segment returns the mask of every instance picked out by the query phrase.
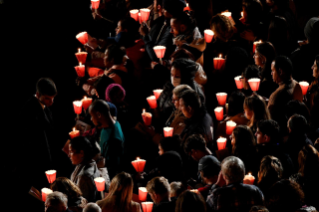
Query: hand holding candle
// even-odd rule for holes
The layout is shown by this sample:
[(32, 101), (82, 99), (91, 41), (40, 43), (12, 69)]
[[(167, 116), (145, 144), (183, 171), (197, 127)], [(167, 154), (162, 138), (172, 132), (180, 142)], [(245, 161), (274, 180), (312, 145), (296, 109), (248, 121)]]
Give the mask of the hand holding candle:
[(142, 202), (147, 200), (147, 189), (144, 187), (139, 187), (138, 190), (138, 196), (140, 201), (142, 201)]
[(72, 140), (74, 138), (80, 136), (80, 131), (75, 129), (75, 128), (72, 129), (74, 130), (70, 132), (69, 135)]
[(213, 60), (214, 64), (214, 69), (216, 70), (220, 70), (224, 67), (225, 63), (225, 59), (223, 59), (221, 54), (220, 53), (219, 57), (215, 57)]
[(252, 173), (248, 173), (248, 175), (245, 175), (243, 182), (244, 184), (248, 184), (253, 185), (255, 180), (255, 177), (250, 174)]
[(42, 197), (42, 201), (45, 202), (48, 194), (52, 193), (53, 191), (52, 190), (47, 188), (43, 188), (42, 190), (41, 188)]
[(227, 93), (223, 92), (219, 92), (221, 93), (216, 93), (216, 97), (217, 97), (218, 104), (222, 106), (226, 104), (227, 97)]
[(206, 43), (210, 43), (212, 41), (214, 34), (215, 33), (211, 30), (207, 29), (208, 30), (204, 30), (204, 36)]
[(131, 162), (136, 171), (136, 172), (140, 172), (140, 173), (144, 171), (145, 163), (146, 165), (146, 160), (145, 160), (138, 158), (137, 159)]
[(221, 137), (217, 139), (217, 144), (218, 150), (222, 150), (226, 148), (226, 145), (227, 139), (223, 137)]
[(249, 85), (251, 89), (251, 90), (255, 92), (259, 90), (260, 80), (259, 78), (252, 78), (248, 80)]
[(164, 127), (163, 129), (164, 137), (172, 137), (173, 135), (174, 128), (172, 127)]
[(143, 121), (146, 126), (150, 126), (152, 121), (152, 114), (145, 111), (145, 109), (143, 109), (142, 117)]
[(142, 22), (147, 21), (148, 21), (150, 14), (150, 9), (144, 8), (142, 9), (140, 9), (141, 18)]
[(143, 202), (141, 203), (143, 211), (144, 212), (152, 212), (153, 206), (153, 202)]
[(309, 83), (305, 81), (301, 81), (300, 83), (299, 81), (299, 84), (302, 90), (302, 94), (305, 95), (306, 95), (308, 90), (309, 84)]
[(87, 56), (87, 52), (81, 52), (81, 49), (79, 48), (77, 53), (75, 53), (75, 55), (77, 59), (80, 64), (85, 64)]
[(231, 121), (227, 121), (226, 124), (226, 133), (227, 135), (231, 135), (233, 131), (236, 127), (237, 124), (235, 122)]
[(139, 15), (137, 14), (139, 14), (139, 10), (135, 9), (134, 10), (130, 10), (130, 16), (136, 21), (140, 20), (139, 19)]
[(163, 58), (165, 54), (166, 48), (165, 46), (156, 46), (154, 47), (153, 48), (153, 49), (157, 57), (158, 58), (159, 58), (161, 64), (163, 64), (162, 59)]
[(223, 107), (216, 107), (214, 110), (216, 118), (218, 121), (222, 121), (223, 119)]
[(56, 180), (56, 170), (49, 170), (45, 172), (47, 178), (49, 183), (51, 184), (52, 183)]
[(94, 179), (94, 181), (96, 185), (97, 190), (100, 191), (100, 192), (105, 190), (105, 179), (102, 177), (98, 177)]

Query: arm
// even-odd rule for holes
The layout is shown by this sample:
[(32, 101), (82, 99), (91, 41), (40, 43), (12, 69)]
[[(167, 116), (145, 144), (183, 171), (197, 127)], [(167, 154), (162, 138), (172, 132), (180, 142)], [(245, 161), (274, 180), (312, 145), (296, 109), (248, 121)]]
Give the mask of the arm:
[(96, 200), (96, 188), (93, 177), (91, 176), (85, 175), (81, 175), (83, 176), (79, 176), (79, 178), (77, 182), (77, 185), (80, 189), (82, 193), (84, 198), (87, 199), (88, 202), (95, 202)]
[(299, 84), (296, 84), (296, 85), (293, 92), (293, 99), (294, 99), (298, 100), (302, 102), (303, 100), (303, 96), (301, 88)]

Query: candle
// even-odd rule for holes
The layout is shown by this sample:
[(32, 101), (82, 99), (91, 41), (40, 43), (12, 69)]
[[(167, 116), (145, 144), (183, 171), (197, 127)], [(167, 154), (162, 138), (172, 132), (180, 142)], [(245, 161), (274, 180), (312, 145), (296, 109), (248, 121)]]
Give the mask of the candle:
[(72, 139), (76, 137), (80, 136), (80, 131), (75, 129), (74, 127), (73, 129), (69, 134), (70, 138)]
[(75, 53), (75, 55), (79, 63), (84, 64), (85, 64), (87, 56), (88, 53), (86, 52), (81, 52), (80, 48), (79, 50), (78, 48), (78, 53)]
[(131, 162), (137, 173), (138, 172), (143, 172), (146, 162), (146, 160), (140, 159), (138, 156), (137, 159)]
[(82, 52), (81, 51), (81, 48), (78, 48), (78, 53)]
[(159, 58), (160, 59), (164, 57), (166, 49), (166, 47), (164, 46), (157, 46), (153, 47), (155, 53), (158, 59)]
[(148, 21), (150, 14), (150, 9), (144, 8), (142, 9), (140, 9), (140, 11), (142, 22), (144, 21)]
[(241, 80), (241, 76), (238, 76), (234, 78), (236, 85), (237, 89), (243, 89), (243, 84)]
[(80, 61), (79, 65), (74, 67), (79, 78), (80, 77), (84, 77), (85, 75), (85, 67)]
[(163, 129), (164, 137), (172, 137), (173, 135), (174, 128), (172, 127), (164, 127)]
[(143, 109), (142, 117), (143, 121), (146, 126), (150, 126), (152, 121), (152, 114), (148, 112), (145, 112), (145, 109)]
[(146, 98), (149, 104), (151, 109), (155, 109), (157, 107), (157, 103), (156, 98), (154, 95), (152, 95)]
[(42, 188), (41, 190), (42, 194), (42, 201), (45, 202), (48, 194), (52, 193), (53, 191), (50, 189), (46, 188)]
[(198, 189), (191, 189), (190, 191), (194, 193), (199, 194), (199, 193)]
[(91, 0), (92, 8), (93, 9), (97, 10), (99, 8), (100, 0)]
[(210, 43), (212, 41), (214, 34), (215, 33), (211, 30), (209, 29), (205, 29), (207, 30), (204, 30), (204, 36), (206, 43)]
[(156, 89), (154, 90), (153, 91), (154, 95), (156, 98), (157, 100), (161, 94), (163, 90), (164, 89)]
[(219, 121), (223, 120), (223, 107), (217, 107), (214, 109), (215, 115), (217, 120)]
[(213, 59), (214, 63), (214, 68), (215, 70), (219, 70), (222, 69), (222, 68), (225, 64), (225, 59), (223, 59), (221, 54), (220, 53), (219, 57), (216, 57)]
[(147, 189), (144, 187), (139, 187), (138, 192), (138, 196), (140, 201), (142, 201), (142, 202), (147, 200)]
[(141, 203), (143, 211), (144, 212), (152, 212), (153, 206), (153, 202), (143, 202)]
[(301, 81), (300, 83), (299, 81), (299, 84), (302, 90), (302, 94), (305, 95), (306, 95), (309, 85), (309, 83), (305, 81)]
[(102, 177), (98, 177), (94, 179), (95, 184), (98, 191), (104, 191), (105, 187), (105, 179)]
[(248, 173), (248, 175), (245, 175), (243, 182), (244, 184), (248, 184), (253, 185), (255, 180), (255, 177), (250, 174), (252, 173)]
[(82, 113), (82, 101), (73, 101), (74, 110), (77, 115), (78, 113), (78, 115)]
[(226, 145), (227, 139), (223, 137), (221, 137), (217, 139), (217, 144), (218, 150), (222, 150), (226, 148)]
[(130, 16), (136, 21), (140, 20), (139, 19), (139, 10), (135, 9), (134, 10), (130, 10)]
[(52, 183), (56, 180), (56, 170), (49, 170), (45, 172), (47, 178), (49, 183), (51, 184)]
[(82, 32), (76, 35), (76, 37), (80, 43), (81, 42), (84, 46), (88, 41), (88, 34), (85, 30), (84, 32)]
[(232, 13), (230, 12), (222, 12), (221, 15), (223, 15), (229, 18), (229, 19), (233, 18), (231, 17)]
[(220, 93), (216, 93), (217, 100), (219, 105), (225, 105), (226, 103), (227, 97), (227, 93), (223, 92), (218, 92)]
[(241, 13), (241, 17), (243, 17), (243, 10)]
[(88, 98), (85, 96), (82, 100), (82, 105), (84, 110), (86, 111), (88, 109), (92, 102), (92, 98)]
[(248, 80), (249, 85), (252, 91), (254, 91), (254, 92), (258, 91), (260, 83), (260, 79), (258, 78), (252, 78)]
[(253, 44), (253, 53), (255, 53), (256, 46), (261, 43), (262, 43), (261, 39), (260, 41), (255, 41)]
[(191, 11), (191, 10), (188, 3), (186, 3), (186, 7), (184, 7), (183, 11)]
[(237, 124), (235, 122), (231, 121), (227, 121), (226, 124), (226, 133), (227, 135), (231, 135), (232, 133), (232, 132), (236, 126)]

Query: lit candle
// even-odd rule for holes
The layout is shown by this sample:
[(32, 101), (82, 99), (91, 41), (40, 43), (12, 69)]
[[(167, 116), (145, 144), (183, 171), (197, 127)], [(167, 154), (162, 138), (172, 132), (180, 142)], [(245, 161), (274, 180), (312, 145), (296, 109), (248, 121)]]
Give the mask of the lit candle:
[(154, 95), (152, 95), (146, 98), (149, 104), (151, 109), (155, 109), (157, 107), (157, 103), (156, 98)]
[(146, 126), (150, 126), (152, 121), (152, 114), (148, 112), (145, 111), (145, 109), (143, 109), (142, 117), (143, 121)]
[(137, 159), (131, 162), (137, 173), (138, 172), (143, 172), (146, 162), (146, 160), (140, 159), (138, 156)]
[(165, 46), (156, 46), (154, 47), (153, 48), (153, 49), (157, 57), (158, 58), (159, 58), (161, 65), (162, 63), (162, 58), (163, 58), (165, 54), (166, 48)]
[(97, 191), (104, 191), (105, 187), (105, 179), (102, 177), (98, 177), (94, 179), (95, 185), (96, 185)]
[(241, 17), (243, 17), (243, 10), (241, 13)]
[(81, 42), (84, 46), (87, 42), (88, 44), (88, 34), (85, 30), (85, 32), (82, 32), (76, 35), (76, 37), (80, 43)]
[(74, 110), (77, 115), (78, 113), (78, 115), (82, 113), (82, 101), (73, 101)]
[(221, 15), (223, 15), (229, 18), (229, 19), (233, 18), (231, 17), (232, 13), (230, 12), (222, 12)]
[(51, 184), (52, 183), (56, 180), (56, 170), (49, 170), (45, 172), (47, 178), (49, 183)]
[(157, 100), (161, 94), (163, 90), (164, 89), (156, 89), (154, 90), (153, 91), (154, 95), (156, 98)]
[(85, 64), (87, 56), (88, 53), (86, 52), (81, 52), (81, 49), (79, 48), (77, 53), (75, 53), (75, 55), (79, 63), (84, 64)]
[(95, 9), (95, 11), (99, 8), (100, 0), (91, 0), (92, 8), (93, 9)]
[(164, 137), (172, 137), (173, 135), (174, 128), (172, 127), (164, 127), (163, 129)]
[(245, 175), (243, 182), (244, 184), (248, 184), (253, 185), (255, 180), (255, 177), (250, 174), (252, 173), (248, 173), (248, 175)]
[(72, 139), (76, 137), (80, 136), (80, 131), (75, 129), (74, 127), (73, 129), (69, 134), (70, 138)]
[(221, 70), (222, 68), (225, 64), (225, 60), (226, 59), (222, 58), (222, 54), (220, 54), (219, 57), (215, 57), (213, 60), (214, 62), (214, 69), (217, 70)]
[(218, 121), (222, 121), (223, 119), (223, 107), (216, 107), (214, 110), (216, 118)]
[(227, 135), (231, 135), (233, 130), (235, 129), (237, 124), (235, 122), (231, 121), (227, 121), (226, 124), (226, 133)]
[(136, 21), (138, 21), (139, 17), (139, 10), (135, 9), (134, 10), (130, 10), (130, 16)]
[(204, 36), (206, 43), (210, 43), (212, 41), (214, 34), (215, 33), (211, 30), (209, 29), (205, 29), (207, 30), (204, 30)]
[(226, 148), (226, 145), (227, 139), (223, 137), (221, 137), (217, 139), (217, 144), (218, 150), (222, 150)]
[(144, 21), (148, 21), (150, 14), (150, 9), (144, 8), (142, 9), (140, 9), (140, 11), (142, 22)]
[(236, 85), (237, 89), (243, 89), (243, 84), (241, 78), (241, 76), (237, 76), (234, 78)]
[(144, 187), (139, 187), (138, 192), (138, 196), (140, 201), (142, 201), (142, 202), (147, 200), (147, 189)]
[(84, 77), (85, 75), (85, 67), (80, 61), (79, 65), (74, 67), (79, 78), (80, 77)]
[(256, 46), (261, 43), (262, 43), (261, 39), (260, 41), (255, 41), (253, 44), (253, 53), (255, 53)]
[(301, 81), (300, 83), (299, 81), (299, 84), (302, 90), (302, 94), (305, 95), (306, 95), (307, 91), (308, 91), (309, 83), (305, 81)]
[(254, 91), (254, 92), (258, 91), (260, 83), (260, 79), (258, 78), (252, 78), (248, 80), (249, 85), (252, 91)]
[(45, 202), (48, 194), (52, 193), (53, 191), (50, 189), (46, 188), (42, 188), (41, 190), (42, 194), (42, 201)]
[(78, 53), (81, 53), (81, 49), (79, 47), (78, 49)]
[(191, 11), (188, 3), (186, 3), (186, 7), (184, 7), (183, 11)]
[(86, 111), (88, 109), (92, 102), (92, 98), (88, 98), (85, 96), (82, 100), (82, 105), (84, 110)]
[(153, 202), (143, 202), (141, 203), (143, 211), (144, 212), (152, 212), (153, 206)]
[(225, 105), (226, 103), (227, 97), (227, 93), (223, 92), (218, 92), (220, 93), (216, 93), (217, 100), (219, 105)]

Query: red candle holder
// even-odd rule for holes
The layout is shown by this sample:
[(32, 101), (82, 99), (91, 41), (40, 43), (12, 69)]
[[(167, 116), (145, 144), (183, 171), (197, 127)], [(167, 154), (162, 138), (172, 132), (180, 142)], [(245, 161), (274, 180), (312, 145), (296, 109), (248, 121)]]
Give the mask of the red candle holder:
[(79, 65), (74, 67), (79, 78), (80, 77), (84, 77), (85, 75), (85, 66), (80, 63)]
[(88, 44), (88, 34), (85, 30), (85, 32), (82, 32), (76, 35), (76, 37), (80, 43), (81, 42), (84, 46), (87, 42)]
[(148, 112), (147, 111), (146, 113), (144, 108), (142, 115), (142, 118), (144, 123), (146, 126), (150, 126), (152, 121), (152, 114)]
[(259, 90), (260, 80), (259, 78), (252, 78), (248, 80), (249, 85), (251, 89), (251, 90), (255, 92)]
[(157, 100), (161, 94), (163, 90), (164, 89), (155, 89), (157, 90), (153, 90), (153, 93), (156, 98)]
[(157, 57), (157, 58), (162, 59), (163, 58), (165, 54), (166, 48), (165, 46), (157, 46), (153, 47), (155, 53)]
[(101, 69), (93, 67), (91, 67), (88, 69), (88, 73), (90, 77), (95, 77), (99, 75), (104, 73), (105, 72)]
[(237, 124), (235, 122), (231, 121), (227, 121), (226, 124), (226, 133), (227, 135), (231, 135), (234, 129), (236, 128)]
[(42, 201), (45, 202), (47, 197), (47, 195), (48, 195), (53, 192), (51, 189), (46, 188), (42, 188), (41, 190), (42, 196)]
[(138, 158), (137, 159), (131, 162), (136, 171), (136, 172), (140, 172), (140, 173), (144, 171), (145, 163), (146, 165), (146, 160), (145, 160)]
[(96, 9), (98, 9), (100, 4), (100, 0), (91, 0), (92, 9), (98, 10)]
[(105, 179), (102, 177), (98, 177), (94, 179), (95, 184), (98, 192), (99, 190), (100, 192), (105, 190)]
[(223, 119), (223, 107), (216, 107), (214, 110), (216, 118), (218, 121), (222, 121)]
[(141, 203), (143, 211), (144, 212), (152, 212), (153, 206), (153, 202), (143, 202)]
[(92, 98), (88, 98), (85, 96), (82, 100), (82, 105), (84, 110), (86, 111), (88, 109), (92, 102)]
[(226, 103), (227, 97), (227, 93), (223, 92), (219, 92), (221, 93), (216, 93), (217, 100), (219, 105), (225, 105)]
[(56, 180), (56, 170), (49, 170), (45, 172), (47, 178), (49, 183), (51, 184), (52, 183)]
[(258, 44), (262, 43), (261, 39), (260, 41), (255, 41), (253, 44), (253, 53), (255, 53), (256, 47)]
[(82, 101), (73, 101), (74, 110), (77, 115), (78, 113), (78, 115), (82, 113)]
[(243, 183), (246, 184), (253, 185), (255, 180), (255, 178), (252, 174), (251, 176), (251, 173), (248, 173), (248, 175), (245, 175), (244, 178)]
[(301, 81), (300, 83), (299, 81), (299, 84), (302, 90), (302, 94), (305, 95), (306, 95), (308, 90), (309, 84), (309, 83), (305, 81)]
[(213, 60), (214, 64), (214, 69), (216, 70), (220, 70), (224, 67), (225, 63), (225, 59), (221, 57), (223, 56), (220, 54), (219, 57), (215, 57)]
[(242, 84), (241, 76), (238, 76), (234, 78), (236, 85), (237, 89), (243, 89), (243, 82)]
[(142, 9), (140, 9), (141, 18), (142, 22), (144, 21), (148, 21), (150, 14), (150, 9), (144, 8)]
[(76, 137), (80, 136), (80, 131), (75, 129), (74, 127), (73, 129), (69, 134), (70, 138), (72, 139)]
[(141, 17), (141, 13), (140, 12), (138, 13), (139, 23), (142, 24), (142, 22), (143, 22)]
[(157, 104), (156, 97), (153, 95), (150, 96), (146, 98), (149, 104), (151, 109), (153, 109), (157, 108)]
[(139, 17), (138, 13), (139, 15), (139, 10), (135, 9), (134, 10), (130, 10), (130, 15), (135, 21), (139, 21)]
[(206, 30), (204, 30), (204, 36), (206, 43), (210, 43), (212, 40), (214, 36), (214, 32), (212, 30), (208, 29)]
[(144, 187), (140, 187), (139, 186), (138, 193), (139, 200), (143, 202), (147, 200), (147, 189)]
[(172, 137), (173, 135), (174, 128), (172, 127), (164, 127), (163, 129), (164, 137)]
[(88, 53), (86, 52), (81, 52), (80, 48), (76, 54), (75, 52), (75, 55), (79, 63), (84, 64), (85, 64), (87, 56)]
[(217, 139), (217, 144), (218, 150), (222, 150), (226, 148), (226, 145), (227, 139), (223, 137), (221, 137)]

